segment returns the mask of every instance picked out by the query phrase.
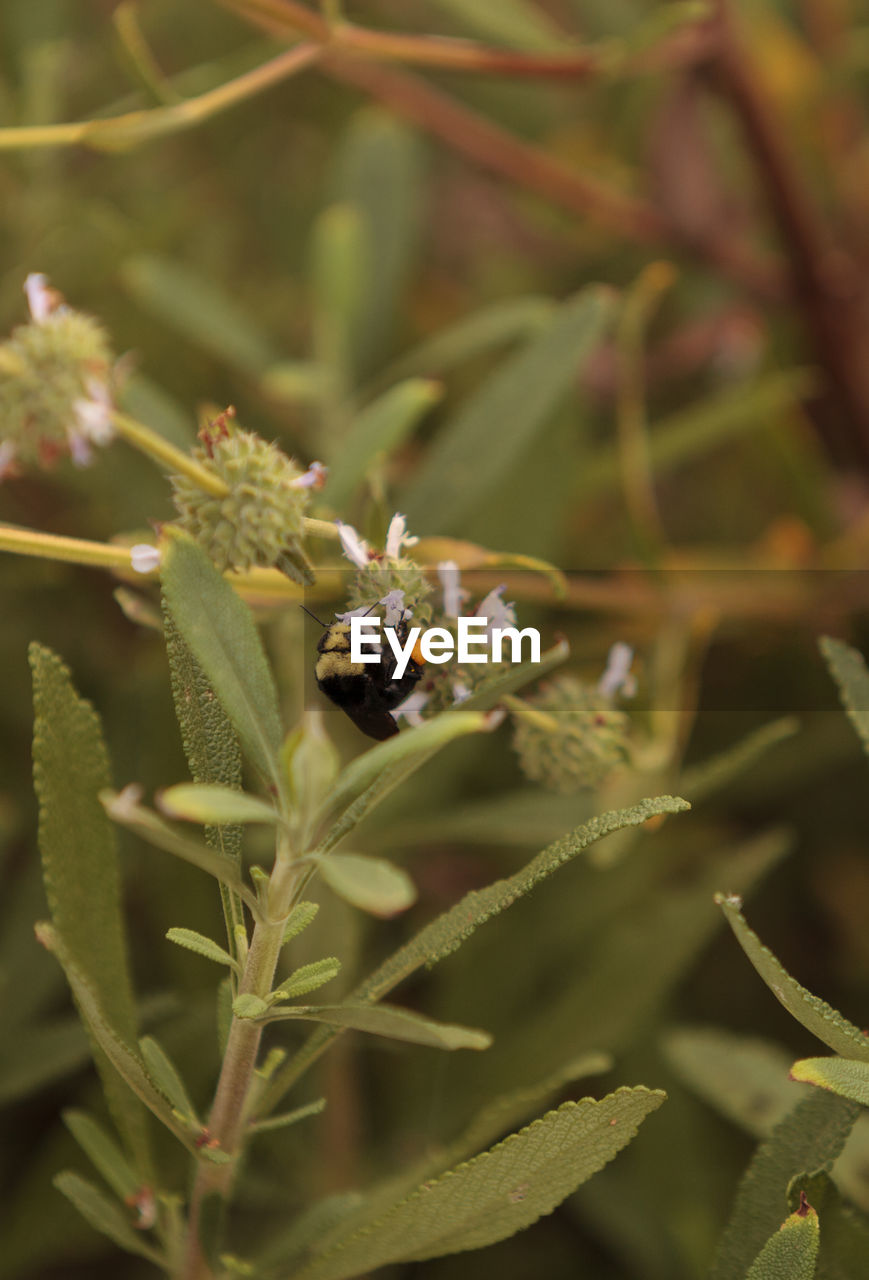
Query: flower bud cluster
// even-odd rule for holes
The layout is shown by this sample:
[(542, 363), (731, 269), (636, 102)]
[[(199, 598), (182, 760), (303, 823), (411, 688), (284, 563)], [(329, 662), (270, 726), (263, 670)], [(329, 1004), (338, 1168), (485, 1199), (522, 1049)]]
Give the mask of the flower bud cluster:
[(513, 744), (526, 777), (554, 791), (569, 793), (587, 787), (600, 786), (617, 765), (625, 762), (628, 756), (629, 718), (614, 706), (612, 695), (598, 686), (586, 684), (572, 675), (563, 675), (546, 682), (537, 693), (525, 700), (527, 715), (516, 715)]

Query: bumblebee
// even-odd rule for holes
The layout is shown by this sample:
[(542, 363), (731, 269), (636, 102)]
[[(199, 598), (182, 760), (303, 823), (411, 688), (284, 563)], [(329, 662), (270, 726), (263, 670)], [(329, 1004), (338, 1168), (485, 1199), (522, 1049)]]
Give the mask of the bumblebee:
[[(363, 733), (376, 740), (384, 740), (399, 733), (398, 725), (391, 712), (410, 695), (423, 674), (416, 650), (400, 679), (394, 679), (396, 660), (391, 648), (384, 644), (378, 663), (353, 663), (350, 656), (350, 625), (342, 621), (326, 625), (317, 647), (319, 655), (314, 673), (319, 689), (346, 714)], [(407, 641), (408, 625), (402, 620), (395, 628), (397, 638), (403, 644)]]

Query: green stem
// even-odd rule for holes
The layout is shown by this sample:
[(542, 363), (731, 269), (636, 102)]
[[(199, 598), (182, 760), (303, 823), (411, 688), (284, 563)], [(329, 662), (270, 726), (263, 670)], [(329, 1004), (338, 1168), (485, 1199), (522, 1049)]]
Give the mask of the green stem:
[(190, 457), (152, 429), (125, 414), (113, 410), (111, 417), (117, 434), (133, 446), (171, 471), (185, 475), (204, 491), (218, 497), (226, 496), (230, 490), (226, 482)]
[[(264, 1025), (252, 1020), (233, 1017), (214, 1101), (207, 1126), (210, 1140), (217, 1142), (222, 1151), (233, 1157), (232, 1162), (220, 1165), (204, 1162), (199, 1163), (193, 1189), (185, 1254), (177, 1280), (213, 1280), (213, 1273), (204, 1253), (200, 1236), (205, 1202), (214, 1196), (226, 1203), (231, 1195), (234, 1174), (244, 1141), (247, 1118), (246, 1105), (254, 1075)], [(271, 990), (281, 948), (286, 918), (291, 906), (296, 878), (296, 863), (286, 847), (279, 848), (269, 884), (267, 914), (255, 926), (238, 994), (253, 994), (265, 1000)]]
[(59, 536), (0, 524), (0, 550), (52, 560), (111, 569), (131, 569), (130, 547)]

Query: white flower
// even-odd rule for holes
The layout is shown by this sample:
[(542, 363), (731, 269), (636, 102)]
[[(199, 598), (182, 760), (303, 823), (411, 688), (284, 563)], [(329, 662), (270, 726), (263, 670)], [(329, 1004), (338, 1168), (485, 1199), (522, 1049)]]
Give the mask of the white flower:
[(416, 726), (424, 723), (421, 713), (429, 700), (429, 694), (421, 690), (415, 690), (391, 713), (395, 719), (402, 715), (409, 725)]
[(605, 669), (598, 683), (598, 692), (607, 697), (612, 698), (619, 694), (625, 697), (632, 697), (636, 693), (637, 685), (636, 678), (629, 672), (634, 657), (632, 648), (623, 642), (618, 642), (610, 648)]
[(76, 399), (73, 404), (73, 408), (80, 433), (88, 440), (99, 445), (108, 444), (114, 437), (112, 422), (112, 404), (107, 384), (97, 379), (91, 378), (86, 381), (87, 398)]
[(418, 544), (419, 538), (406, 533), (406, 516), (396, 513), (391, 519), (387, 533), (385, 552), (387, 559), (396, 560), (401, 557), (401, 552), (403, 545), (408, 547)]
[(130, 550), (131, 565), (134, 571), (139, 573), (146, 574), (153, 572), (160, 567), (162, 554), (159, 548), (149, 544), (134, 544)]
[(338, 520), (336, 524), (345, 556), (359, 568), (363, 569), (367, 568), (370, 562), (370, 557), (368, 544), (357, 532), (353, 527)]
[(491, 634), (494, 628), (502, 629), (516, 626), (515, 604), (504, 602), (501, 596), (506, 589), (506, 584), (501, 584), (488, 593), (476, 608), (476, 616), (487, 619), (487, 633)]
[(16, 450), (15, 443), (11, 440), (7, 440), (0, 442), (0, 481), (8, 477), (15, 475), (17, 470), (15, 460)]
[(471, 695), (471, 691), (461, 680), (453, 680), (452, 687), (454, 704), (458, 704), (467, 700)]
[(318, 490), (322, 489), (326, 482), (328, 469), (324, 464), (318, 461), (313, 461), (305, 473), (299, 476), (292, 482), (290, 487), (296, 489), (304, 489), (308, 488)]
[(443, 605), (444, 613), (449, 617), (460, 617), (462, 605), (467, 598), (469, 593), (460, 586), (460, 571), (458, 565), (451, 560), (437, 564), (437, 571), (443, 591)]
[(32, 320), (37, 324), (41, 324), (49, 318), (60, 302), (60, 295), (50, 287), (46, 276), (41, 273), (31, 273), (25, 278), (24, 287)]
[(67, 433), (71, 457), (74, 464), (79, 467), (85, 467), (90, 465), (93, 456), (88, 438), (84, 433), (68, 429)]
[(393, 589), (378, 602), (385, 607), (384, 620), (384, 625), (388, 627), (394, 627), (406, 616), (410, 616), (405, 607), (405, 592), (399, 589)]

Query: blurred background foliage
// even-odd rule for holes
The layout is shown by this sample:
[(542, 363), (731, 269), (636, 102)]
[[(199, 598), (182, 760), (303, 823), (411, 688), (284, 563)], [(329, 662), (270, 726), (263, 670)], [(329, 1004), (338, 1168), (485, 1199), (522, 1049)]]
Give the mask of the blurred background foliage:
[[(865, 278), (869, 159), (865, 138), (869, 13), (863, 0), (744, 0), (727, 9), (608, 0), (357, 0), (346, 5), (347, 30), (467, 38), (520, 60), (510, 70), (446, 69), (336, 48), (298, 74), (155, 140), (63, 145), (19, 129), (172, 107), (247, 74), (298, 39), (299, 5), (41, 0), (0, 10), (0, 325), (4, 334), (23, 319), (23, 276), (42, 270), (75, 306), (101, 316), (128, 368), (123, 407), (183, 447), (193, 442), (198, 414), (233, 403), (242, 422), (301, 459), (332, 462), (336, 486), (349, 429), (377, 396), (410, 376), (437, 381), (361, 474), (344, 474), (334, 511), (376, 537), (393, 509), (407, 512), (411, 530), (551, 560), (568, 573), (568, 599), (558, 602), (543, 578), (505, 572), (522, 621), (570, 638), (575, 670), (596, 680), (610, 643), (625, 639), (639, 654), (638, 724), (658, 753), (598, 792), (555, 798), (525, 784), (503, 735), (453, 746), (378, 813), (358, 847), (405, 861), (421, 891), (410, 918), (375, 928), (327, 899), (321, 919), (349, 979), (462, 892), (504, 874), (589, 813), (668, 788), (696, 802), (694, 811), (565, 870), (406, 994), (435, 1015), (492, 1029), (497, 1048), (468, 1058), (369, 1042), (338, 1046), (313, 1085), (331, 1104), (305, 1131), (262, 1140), (247, 1191), (248, 1223), (284, 1221), (311, 1197), (382, 1176), (458, 1130), (488, 1093), (537, 1080), (589, 1049), (614, 1055), (600, 1090), (638, 1081), (668, 1090), (670, 1100), (622, 1157), (545, 1222), (486, 1254), (501, 1275), (676, 1280), (704, 1274), (752, 1143), (789, 1091), (785, 1064), (814, 1045), (773, 1001), (721, 925), (711, 894), (752, 888), (749, 917), (790, 970), (862, 1026), (869, 985), (864, 763), (815, 646), (821, 631), (864, 642), (869, 506), (869, 334)], [(121, 612), (108, 574), (5, 554), (1, 559), (0, 1005), (3, 1011), (0, 1278), (149, 1275), (92, 1233), (50, 1185), (56, 1169), (81, 1160), (59, 1118), (63, 1107), (93, 1103), (97, 1087), (58, 967), (33, 943), (31, 923), (43, 913), (29, 772), (31, 710), (25, 646), (36, 637), (62, 654), (104, 717), (118, 785), (137, 778), (150, 791), (186, 776), (159, 636)], [(198, 874), (124, 840), (130, 945), (143, 1007), (181, 1066), (197, 1103), (207, 1104), (215, 1071), (213, 973), (161, 939), (171, 924), (212, 932), (220, 905)], [(145, 461), (118, 442), (88, 470), (67, 463), (2, 484), (0, 518), (31, 528), (101, 541), (173, 516), (167, 483)], [(295, 608), (264, 616), (266, 638), (284, 692), (288, 725), (311, 692), (314, 639)], [(583, 358), (542, 341), (565, 316), (564, 301), (590, 285), (606, 285), (614, 322)], [(783, 716), (798, 720), (704, 789), (696, 766)], [(475, 1275), (482, 1259), (473, 1255), (395, 1269), (405, 1278)], [(590, 70), (556, 75), (546, 61), (592, 50)], [(727, 1032), (710, 1068), (696, 1033), (710, 1025)], [(857, 1158), (848, 1191), (869, 1209), (869, 1181)], [(327, 720), (348, 755), (360, 742), (336, 712)]]

